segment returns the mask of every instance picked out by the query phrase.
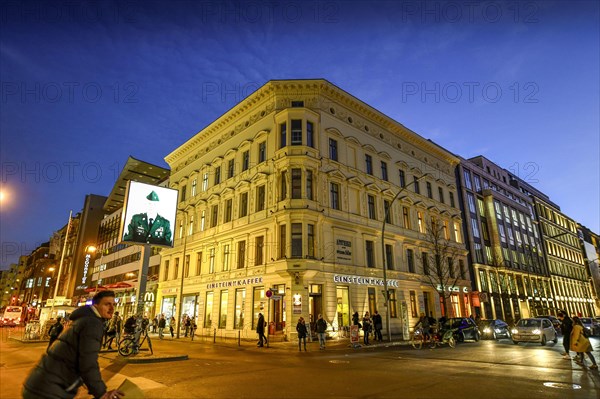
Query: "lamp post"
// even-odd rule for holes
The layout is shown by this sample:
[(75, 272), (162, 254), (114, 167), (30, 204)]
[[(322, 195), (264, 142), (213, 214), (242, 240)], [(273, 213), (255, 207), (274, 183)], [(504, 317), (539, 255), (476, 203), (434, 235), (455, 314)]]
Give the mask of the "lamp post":
[(411, 182), (402, 187), (394, 197), (387, 208), (383, 219), (382, 228), (382, 236), (381, 240), (383, 273), (384, 295), (386, 311), (386, 332), (388, 337), (388, 341), (391, 341), (390, 316), (389, 305), (389, 293), (387, 281), (387, 269), (385, 247), (385, 231), (386, 223), (390, 213), (393, 204), (398, 197), (409, 187), (417, 183), (422, 179), (430, 175), (431, 174), (427, 173), (415, 179)]

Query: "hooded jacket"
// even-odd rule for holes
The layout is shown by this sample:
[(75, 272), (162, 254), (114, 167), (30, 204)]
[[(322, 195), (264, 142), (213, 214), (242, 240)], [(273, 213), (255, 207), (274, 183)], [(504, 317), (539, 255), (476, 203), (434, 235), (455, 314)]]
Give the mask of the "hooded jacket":
[(38, 398), (57, 399), (69, 399), (75, 397), (78, 387), (85, 384), (90, 394), (98, 398), (106, 393), (106, 386), (101, 377), (98, 361), (98, 355), (103, 334), (103, 321), (89, 305), (76, 309), (70, 316), (71, 326), (64, 331), (49, 349), (29, 375), (24, 384), (25, 388), (24, 397), (26, 391)]

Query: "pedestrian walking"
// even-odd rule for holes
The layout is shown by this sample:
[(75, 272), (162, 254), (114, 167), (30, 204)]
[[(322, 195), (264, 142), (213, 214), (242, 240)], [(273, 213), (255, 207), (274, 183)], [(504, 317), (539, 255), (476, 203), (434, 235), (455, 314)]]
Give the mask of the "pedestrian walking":
[(257, 344), (258, 347), (263, 347), (264, 343), (268, 342), (266, 337), (265, 336), (264, 332), (265, 332), (266, 323), (264, 317), (262, 313), (259, 313), (258, 316), (256, 331), (258, 335), (259, 340)]
[(369, 312), (367, 311), (364, 316), (362, 322), (363, 333), (364, 333), (363, 337), (363, 341), (365, 345), (369, 345), (369, 334), (371, 333), (372, 329), (372, 321), (370, 317)]
[(592, 352), (593, 349), (589, 340), (585, 333), (584, 334), (585, 329), (579, 317), (574, 316), (572, 320), (573, 320), (573, 326), (570, 339), (571, 349), (572, 350), (578, 353), (575, 362), (580, 365), (585, 366), (584, 354), (587, 354), (589, 358), (592, 362), (592, 366), (590, 366), (590, 369), (598, 369), (598, 366)]
[(157, 332), (158, 325), (158, 321), (159, 321), (157, 316), (155, 316), (152, 323), (152, 332), (155, 333)]
[(59, 336), (62, 332), (64, 328), (63, 324), (62, 323), (62, 317), (57, 317), (56, 321), (51, 327), (49, 331), (49, 340), (48, 349)]
[(90, 395), (95, 398), (106, 399), (118, 399), (124, 396), (122, 392), (115, 390), (108, 391), (102, 379), (98, 362), (98, 355), (102, 344), (103, 328), (103, 319), (108, 320), (112, 318), (115, 304), (115, 293), (111, 291), (100, 291), (92, 298), (92, 305), (78, 308), (70, 316), (72, 325), (60, 335), (60, 339), (51, 346), (25, 380), (22, 394), (24, 399), (70, 399), (75, 397), (79, 387), (85, 384)]
[(189, 333), (191, 325), (191, 319), (189, 316), (185, 316), (184, 327), (185, 325), (185, 335), (183, 336), (187, 337)]
[(382, 342), (383, 340), (381, 331), (383, 327), (382, 318), (380, 314), (375, 309), (374, 314), (372, 319), (373, 321), (373, 325), (375, 334), (374, 339), (376, 341)]
[(169, 326), (170, 333), (172, 338), (174, 338), (174, 330), (176, 321), (173, 315), (170, 319)]
[(356, 311), (355, 311), (352, 317), (352, 321), (353, 325), (355, 325), (360, 326), (359, 317), (359, 313)]
[(558, 317), (561, 322), (560, 326), (563, 337), (563, 343), (564, 351), (562, 354), (564, 359), (571, 360), (569, 352), (570, 350), (570, 339), (573, 328), (573, 321), (565, 311), (558, 312)]
[(197, 328), (197, 324), (195, 320), (195, 318), (192, 318), (190, 324), (191, 339), (192, 341), (194, 340), (195, 332)]
[(304, 351), (307, 351), (306, 345), (307, 329), (304, 318), (300, 316), (298, 323), (296, 327), (296, 330), (298, 334), (298, 343), (299, 351), (301, 351), (302, 343), (303, 341), (304, 345)]
[[(117, 335), (117, 332), (120, 318), (117, 311), (115, 313), (108, 323), (108, 328), (106, 334), (107, 339), (104, 346), (108, 348), (106, 349), (112, 350), (112, 343), (115, 339)], [(118, 347), (118, 340), (117, 338), (117, 349)]]
[(158, 323), (158, 329), (159, 339), (161, 339), (161, 341), (164, 337), (164, 330), (166, 326), (166, 320), (163, 314), (161, 314)]
[(327, 323), (323, 318), (321, 314), (319, 314), (317, 319), (315, 328), (319, 341), (320, 349), (323, 350), (325, 349), (326, 339), (326, 335), (325, 335), (327, 327)]

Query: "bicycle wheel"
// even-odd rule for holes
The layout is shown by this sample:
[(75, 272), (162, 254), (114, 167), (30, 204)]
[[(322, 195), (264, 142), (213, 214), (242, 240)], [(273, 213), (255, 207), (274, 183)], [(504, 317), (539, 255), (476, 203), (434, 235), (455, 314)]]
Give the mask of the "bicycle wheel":
[(419, 334), (417, 336), (413, 335), (413, 337), (411, 341), (411, 345), (412, 345), (414, 349), (421, 349), (423, 344), (423, 335)]
[(120, 344), (118, 350), (119, 354), (125, 357), (130, 356), (134, 351), (134, 340), (132, 339), (124, 339)]
[(448, 339), (448, 344), (451, 348), (455, 348), (456, 344), (456, 342), (454, 338), (455, 337), (452, 337)]

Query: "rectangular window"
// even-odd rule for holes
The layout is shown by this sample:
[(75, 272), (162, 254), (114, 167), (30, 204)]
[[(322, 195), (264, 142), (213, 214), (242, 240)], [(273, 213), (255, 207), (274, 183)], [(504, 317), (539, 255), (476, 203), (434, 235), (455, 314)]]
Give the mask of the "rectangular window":
[(223, 246), (223, 262), (222, 271), (229, 271), (230, 246), (227, 244)]
[(396, 290), (392, 289), (389, 289), (388, 292), (389, 306), (388, 308), (390, 312), (390, 318), (396, 318), (398, 317), (397, 312), (397, 307)]
[(307, 170), (305, 173), (306, 179), (306, 199), (311, 200), (313, 200), (313, 174), (311, 170)]
[(186, 199), (186, 192), (187, 187), (188, 186), (184, 185), (181, 187), (180, 194), (180, 202), (184, 202)]
[(306, 145), (314, 148), (314, 132), (313, 123), (308, 121), (307, 122), (307, 141)]
[(207, 191), (208, 185), (208, 173), (204, 173), (202, 179), (202, 190), (203, 192)]
[(232, 199), (227, 199), (225, 203), (224, 222), (224, 223), (231, 222), (232, 218)]
[(264, 236), (258, 236), (256, 237), (255, 246), (255, 266), (261, 265), (265, 262), (263, 261), (264, 257), (263, 255), (264, 249), (263, 251), (264, 243)]
[(387, 269), (390, 270), (394, 270), (394, 263), (393, 250), (393, 246), (386, 243), (385, 247), (386, 253), (386, 257)]
[(242, 171), (245, 171), (249, 169), (249, 161), (250, 163), (249, 156), (249, 151), (246, 151), (242, 153)]
[(465, 265), (463, 259), (459, 259), (458, 261), (459, 265), (460, 278), (463, 279), (467, 279), (465, 272), (466, 272), (465, 267)]
[(185, 257), (184, 264), (184, 277), (189, 277), (190, 261), (190, 255), (186, 255)]
[(374, 242), (372, 241), (367, 240), (366, 243), (366, 256), (367, 266), (371, 268), (375, 268), (375, 261), (374, 246)]
[(163, 281), (165, 281), (169, 280), (169, 260), (165, 260), (164, 267), (164, 272)]
[(214, 292), (210, 291), (206, 293), (206, 295), (204, 321), (204, 327), (206, 328), (210, 328), (212, 324), (212, 320), (213, 298), (213, 293)]
[(337, 141), (333, 139), (330, 138), (329, 141), (329, 157), (331, 160), (338, 161), (338, 150)]
[(422, 252), (421, 257), (422, 264), (423, 270), (423, 274), (425, 275), (429, 275), (430, 273), (429, 266), (429, 262), (428, 253), (426, 252)]
[(266, 142), (263, 142), (259, 144), (258, 151), (258, 162), (261, 163), (265, 161), (266, 159)]
[(409, 209), (406, 207), (402, 207), (403, 213), (403, 220), (404, 228), (406, 229), (410, 229), (411, 227), (410, 220)]
[(375, 204), (375, 200), (374, 196), (369, 195), (367, 196), (368, 200), (368, 208), (369, 218), (375, 220), (376, 220)]
[(330, 183), (331, 204), (331, 208), (338, 210), (340, 209), (339, 196), (339, 185), (335, 183)]
[(475, 174), (473, 174), (473, 178), (476, 192), (481, 192), (481, 181), (479, 176)]
[(369, 154), (366, 154), (365, 157), (365, 163), (366, 173), (372, 175), (373, 175), (373, 171), (372, 158)]
[(212, 206), (211, 223), (211, 227), (216, 227), (218, 222), (218, 204)]
[(439, 200), (441, 203), (445, 203), (444, 194), (443, 188), (442, 187), (438, 187), (438, 190)]
[(239, 241), (237, 247), (238, 245), (237, 251), (238, 249), (237, 260), (237, 268), (242, 270), (245, 266), (245, 260), (246, 242), (245, 240), (243, 241)]
[(302, 223), (291, 223), (291, 256), (294, 258), (302, 258)]
[(485, 271), (480, 269), (479, 272), (479, 277), (481, 289), (481, 291), (488, 291), (488, 286), (487, 275)]
[(228, 294), (228, 290), (223, 290), (220, 294), (220, 299), (219, 320), (218, 327), (221, 328), (226, 328), (227, 316)]
[(196, 193), (197, 187), (197, 179), (195, 179), (192, 181), (191, 192), (191, 197), (196, 196), (197, 192)]
[(432, 190), (432, 186), (430, 182), (426, 182), (426, 186), (427, 194), (428, 198), (433, 198)]
[(209, 252), (209, 274), (213, 274), (215, 271), (215, 249), (213, 248), (211, 248)]
[(454, 233), (456, 242), (461, 243), (462, 241), (460, 227), (460, 223), (458, 222), (454, 222)]
[(235, 165), (234, 159), (230, 159), (228, 162), (228, 176), (226, 177), (230, 178), (234, 177), (234, 173)]
[(283, 200), (287, 198), (287, 173), (286, 171), (282, 171), (280, 177), (280, 200)]
[(412, 249), (407, 249), (406, 252), (407, 256), (407, 260), (408, 270), (410, 273), (415, 273), (414, 257), (414, 253)]
[(455, 278), (454, 263), (452, 258), (450, 257), (447, 258), (447, 263), (448, 271), (450, 278)]
[(469, 193), (467, 193), (467, 195), (469, 211), (474, 215), (476, 214), (475, 198), (474, 198), (473, 194)]
[(307, 224), (307, 256), (311, 258), (315, 258), (315, 242), (314, 229), (314, 225), (312, 224)]
[(254, 287), (253, 293), (252, 326), (252, 330), (255, 330), (257, 325), (258, 315), (260, 312), (264, 312), (264, 307), (268, 300), (265, 296), (265, 291), (264, 287)]
[(194, 215), (190, 216), (190, 219), (188, 227), (188, 235), (192, 235), (194, 231)]
[(455, 201), (453, 192), (449, 192), (450, 203), (451, 207), (455, 207)]
[(180, 276), (180, 269), (179, 271), (180, 262), (179, 258), (175, 258), (174, 268), (175, 270), (175, 279), (178, 279)]
[(405, 172), (403, 170), (399, 170), (399, 179), (400, 187), (405, 187), (406, 185), (406, 181)]
[(423, 219), (423, 215), (422, 212), (418, 211), (417, 213), (418, 227), (420, 233), (425, 233), (426, 231), (426, 227)]
[(411, 290), (410, 290), (409, 294), (410, 298), (410, 305), (412, 317), (418, 317), (417, 303), (416, 296), (416, 292)]
[(240, 330), (244, 328), (244, 320), (245, 298), (246, 288), (238, 288), (235, 292), (234, 317), (234, 329), (240, 329)]
[(382, 161), (381, 162), (381, 172), (382, 180), (388, 181), (388, 172), (387, 163)]
[(301, 197), (302, 175), (302, 171), (298, 168), (294, 168), (291, 172), (291, 179), (292, 179), (291, 183), (292, 189), (291, 187), (292, 198), (295, 199), (300, 199)]
[(256, 201), (256, 212), (261, 211), (265, 209), (265, 185), (262, 185), (257, 187)]
[(391, 224), (392, 222), (392, 213), (390, 207), (391, 206), (390, 201), (386, 200), (384, 200), (384, 205), (385, 219), (386, 223)]
[(239, 212), (239, 217), (243, 217), (247, 216), (248, 212), (248, 192), (247, 192), (240, 194), (240, 200), (239, 207), (240, 205)]
[(413, 179), (414, 191), (415, 193), (420, 194), (420, 187), (418, 177), (414, 176), (413, 175)]
[(280, 148), (282, 148), (286, 146), (286, 123), (281, 123), (280, 126)]
[(201, 252), (197, 252), (197, 254), (196, 259), (197, 257), (196, 266), (196, 271), (195, 275), (201, 275), (202, 265), (202, 259), (203, 253)]
[(472, 231), (473, 237), (478, 238), (480, 238), (480, 233), (478, 224), (476, 219), (471, 219)]
[(443, 224), (443, 235), (445, 240), (449, 240), (450, 238), (449, 232), (449, 228), (448, 221), (444, 221)]
[(291, 145), (302, 145), (302, 120), (292, 120), (291, 123)]
[(465, 169), (464, 172), (464, 180), (466, 188), (467, 188), (470, 190), (472, 190), (472, 186), (471, 177), (470, 171)]
[(206, 217), (205, 210), (202, 210), (201, 213), (200, 230), (200, 231), (204, 231), (205, 229), (205, 221)]
[(286, 232), (286, 226), (287, 225), (284, 224), (280, 225), (279, 238), (279, 259), (282, 259), (286, 257), (286, 247), (287, 243)]
[(221, 167), (219, 166), (220, 167), (215, 167), (214, 176), (214, 185), (216, 185), (220, 184), (221, 180)]

